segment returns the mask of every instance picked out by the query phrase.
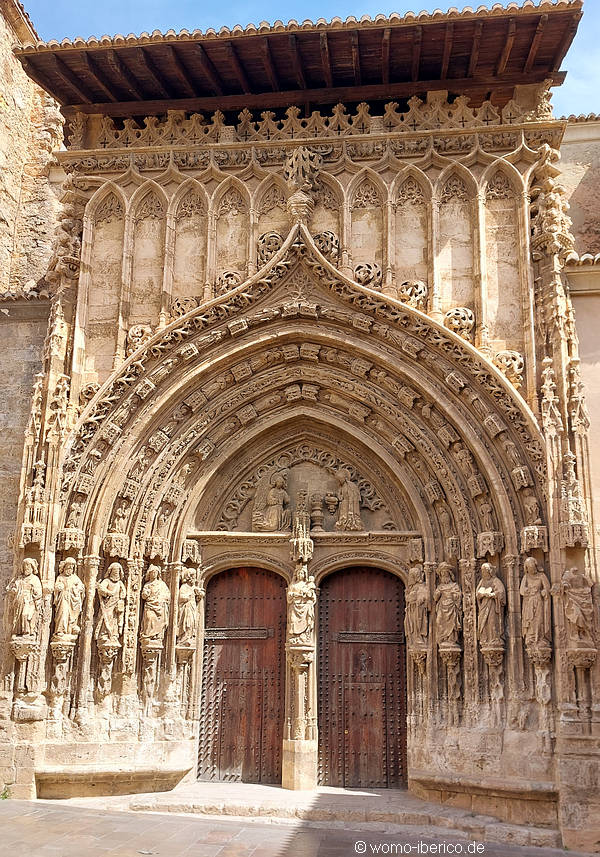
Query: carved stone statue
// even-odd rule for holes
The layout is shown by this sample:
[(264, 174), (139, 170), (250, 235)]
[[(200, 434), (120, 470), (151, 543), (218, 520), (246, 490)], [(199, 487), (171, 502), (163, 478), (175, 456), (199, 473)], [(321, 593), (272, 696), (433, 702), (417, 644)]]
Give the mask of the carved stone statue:
[(408, 583), (406, 593), (405, 620), (405, 632), (409, 646), (420, 648), (426, 648), (429, 630), (429, 595), (424, 573), (423, 566), (419, 564), (412, 567), (409, 572)]
[(506, 591), (503, 583), (496, 573), (496, 569), (488, 562), (481, 565), (481, 578), (476, 591), (476, 596), (478, 607), (477, 632), (480, 646), (504, 646), (504, 611), (506, 603)]
[(279, 532), (289, 529), (291, 520), (290, 511), (287, 507), (290, 501), (286, 488), (287, 471), (279, 471), (262, 478), (257, 487), (252, 512), (252, 525), (254, 531)]
[(523, 503), (526, 519), (526, 524), (529, 526), (538, 526), (542, 524), (539, 504), (537, 498), (532, 493), (528, 493), (523, 499)]
[(123, 581), (123, 570), (121, 564), (113, 561), (109, 566), (102, 581), (97, 584), (97, 591), (99, 603), (99, 612), (94, 635), (99, 646), (118, 646), (123, 629), (124, 619), (126, 590)]
[(163, 643), (164, 633), (168, 623), (170, 598), (170, 592), (168, 586), (160, 577), (160, 567), (151, 564), (146, 574), (146, 582), (142, 590), (141, 598), (144, 603), (144, 607), (140, 633), (142, 643), (151, 641), (159, 645)]
[(338, 519), (335, 525), (337, 530), (346, 531), (360, 531), (364, 529), (363, 523), (360, 514), (361, 497), (359, 488), (357, 484), (351, 481), (349, 471), (342, 467), (336, 474), (336, 479), (339, 485), (338, 496)]
[(563, 599), (569, 644), (576, 646), (593, 646), (592, 634), (593, 618), (592, 583), (576, 566), (564, 571), (560, 585), (560, 589)]
[(485, 499), (479, 506), (479, 511), (481, 516), (482, 526), (482, 530), (485, 532), (490, 532), (495, 530), (495, 526), (493, 508), (492, 504)]
[(21, 569), (17, 577), (10, 582), (7, 588), (7, 592), (12, 628), (12, 636), (18, 636), (35, 637), (37, 630), (43, 594), (37, 561), (31, 557), (23, 560)]
[(177, 645), (193, 647), (196, 642), (198, 618), (198, 600), (203, 594), (203, 589), (196, 585), (196, 578), (194, 569), (184, 569), (178, 595), (178, 614)]
[(54, 632), (53, 639), (65, 641), (75, 641), (80, 631), (79, 620), (85, 597), (85, 586), (76, 573), (77, 564), (75, 558), (68, 557), (59, 564), (59, 573), (55, 580), (53, 596), (54, 610)]
[(306, 644), (313, 645), (312, 637), (314, 629), (315, 617), (316, 587), (313, 577), (308, 575), (306, 563), (302, 562), (297, 562), (293, 580), (287, 591), (288, 615), (288, 634), (289, 642), (294, 645)]
[(128, 506), (126, 502), (122, 500), (116, 507), (113, 516), (112, 526), (111, 528), (113, 532), (120, 533), (125, 533), (127, 528), (127, 522)]
[(459, 584), (455, 581), (453, 568), (449, 563), (441, 562), (437, 572), (439, 581), (434, 594), (434, 599), (436, 606), (436, 612), (435, 616), (437, 641), (439, 646), (457, 646), (459, 635), (462, 625), (462, 596)]
[(528, 557), (524, 563), (524, 574), (520, 588), (520, 594), (522, 598), (522, 632), (527, 648), (548, 648), (551, 643), (551, 619), (550, 586), (548, 579), (545, 574), (541, 572), (534, 557)]

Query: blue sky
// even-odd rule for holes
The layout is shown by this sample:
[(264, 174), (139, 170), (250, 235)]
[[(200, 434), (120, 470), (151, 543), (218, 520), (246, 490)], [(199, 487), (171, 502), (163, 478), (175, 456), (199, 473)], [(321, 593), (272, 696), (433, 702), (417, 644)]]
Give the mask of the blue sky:
[[(374, 0), (320, 0), (297, 0), (293, 3), (283, 4), (270, 0), (257, 0), (253, 3), (237, 2), (203, 4), (195, 0), (101, 0), (95, 3), (88, 0), (22, 0), (40, 36), (43, 39), (124, 33), (186, 28), (190, 30), (253, 22), (295, 19), (299, 20), (323, 18), (384, 14), (393, 12), (420, 11), (423, 7), (423, 0), (413, 0), (390, 5)], [(577, 36), (563, 65), (569, 74), (563, 86), (554, 90), (553, 101), (556, 115), (600, 112), (600, 0), (587, 0), (583, 17)], [(424, 8), (446, 10), (451, 6), (463, 7), (461, 0), (447, 3), (434, 0)], [(498, 0), (472, 0), (472, 8), (482, 5), (490, 7)]]

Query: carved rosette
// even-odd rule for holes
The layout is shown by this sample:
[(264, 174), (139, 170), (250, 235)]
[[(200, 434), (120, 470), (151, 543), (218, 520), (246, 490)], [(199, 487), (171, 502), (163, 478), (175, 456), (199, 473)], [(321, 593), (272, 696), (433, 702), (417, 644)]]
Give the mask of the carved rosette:
[(398, 299), (403, 302), (413, 307), (422, 311), (426, 311), (428, 292), (427, 284), (419, 280), (410, 280), (401, 283), (398, 289)]
[(339, 253), (339, 239), (332, 231), (324, 231), (313, 236), (315, 244), (324, 257), (333, 264), (337, 264)]
[(281, 248), (284, 242), (283, 238), (277, 231), (271, 231), (259, 235), (257, 247), (258, 261), (260, 267), (266, 265), (269, 261)]
[(496, 353), (493, 359), (494, 364), (504, 373), (509, 381), (518, 389), (522, 385), (524, 366), (524, 358), (519, 352), (512, 350), (503, 350)]
[(475, 323), (475, 317), (473, 311), (467, 307), (456, 307), (446, 312), (444, 319), (444, 326), (457, 334), (467, 341), (471, 341)]
[(225, 270), (217, 278), (215, 286), (216, 295), (222, 295), (240, 285), (242, 281), (242, 276), (238, 271), (232, 270)]
[(382, 285), (382, 274), (381, 267), (376, 263), (371, 263), (366, 262), (356, 265), (354, 271), (354, 277), (357, 283), (366, 287), (373, 289), (380, 290)]

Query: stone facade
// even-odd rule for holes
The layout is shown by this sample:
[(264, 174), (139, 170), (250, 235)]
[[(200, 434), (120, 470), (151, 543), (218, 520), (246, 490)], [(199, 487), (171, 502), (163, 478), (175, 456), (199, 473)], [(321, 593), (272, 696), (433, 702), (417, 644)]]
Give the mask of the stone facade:
[[(194, 772), (202, 723), (204, 603), (212, 579), (225, 569), (256, 567), (282, 576), (287, 588), (282, 783), (289, 788), (312, 788), (318, 779), (318, 588), (328, 576), (346, 567), (373, 566), (399, 577), (405, 586), (407, 783), (415, 793), (524, 823), (560, 828), (565, 846), (592, 848), (598, 839), (599, 592), (592, 517), (589, 422), (582, 386), (592, 357), (586, 320), (579, 332), (587, 355), (581, 358), (572, 297), (580, 272), (559, 162), (560, 145), (573, 209), (584, 167), (596, 158), (593, 141), (578, 154), (577, 129), (553, 118), (546, 87), (520, 86), (502, 109), (437, 92), (378, 110), (365, 105), (303, 116), (291, 105), (282, 119), (242, 111), (236, 124), (173, 111), (137, 122), (78, 113), (70, 117), (67, 149), (56, 151), (52, 177), (39, 147), (10, 155), (11, 164), (35, 164), (35, 193), (45, 199), (44, 228), (51, 230), (53, 177), (63, 181), (53, 254), (29, 245), (27, 199), (11, 215), (21, 237), (11, 251), (16, 286), (32, 278), (36, 287), (5, 299), (10, 366), (2, 404), (11, 413), (11, 451), (1, 457), (13, 494), (5, 493), (2, 586), (6, 589), (0, 722), (0, 772), (14, 797), (83, 793), (87, 789), (163, 788)], [(576, 211), (577, 241), (592, 241), (593, 209), (582, 201)], [(20, 495), (13, 480), (23, 432)], [(43, 103), (33, 84), (25, 84), (33, 102)]]

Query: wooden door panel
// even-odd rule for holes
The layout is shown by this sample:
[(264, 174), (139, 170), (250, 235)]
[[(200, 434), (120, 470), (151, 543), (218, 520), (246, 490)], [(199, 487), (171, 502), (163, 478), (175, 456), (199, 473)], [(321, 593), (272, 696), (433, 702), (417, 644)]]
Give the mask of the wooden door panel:
[(325, 579), (321, 587), (319, 599), (319, 777), (322, 785), (354, 787), (381, 787), (406, 785), (406, 734), (405, 659), (403, 630), (404, 596), (402, 581), (379, 569), (355, 568), (338, 572)]
[(224, 572), (210, 580), (207, 588), (205, 634), (203, 660), (203, 686), (198, 775), (200, 779), (274, 783), (281, 782), (281, 750), (283, 735), (283, 706), (285, 622), (286, 617), (285, 584), (281, 577), (260, 569), (239, 568)]

